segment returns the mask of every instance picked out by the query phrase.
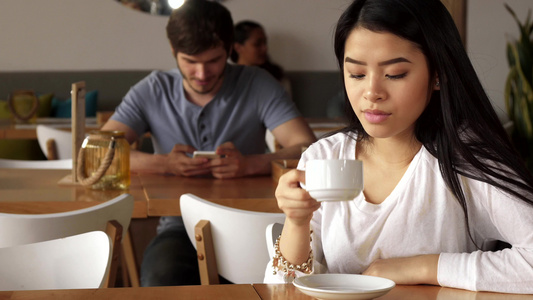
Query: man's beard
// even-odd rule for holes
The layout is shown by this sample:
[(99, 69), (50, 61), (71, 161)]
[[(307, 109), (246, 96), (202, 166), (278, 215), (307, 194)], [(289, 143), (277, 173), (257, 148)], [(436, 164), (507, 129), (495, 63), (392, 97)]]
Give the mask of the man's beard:
[(224, 72), (221, 72), (219, 77), (215, 80), (212, 86), (207, 90), (199, 90), (195, 89), (195, 88), (191, 82), (192, 80), (184, 74), (178, 64), (178, 68), (184, 80), (195, 93), (203, 95), (211, 93), (222, 79), (224, 75), (225, 71), (225, 67), (223, 71)]

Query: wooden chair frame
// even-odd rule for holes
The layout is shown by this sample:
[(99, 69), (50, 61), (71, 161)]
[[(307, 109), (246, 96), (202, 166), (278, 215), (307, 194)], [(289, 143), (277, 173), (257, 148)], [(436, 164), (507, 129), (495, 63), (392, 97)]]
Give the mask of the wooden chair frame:
[(216, 261), (214, 246), (211, 231), (210, 221), (206, 220), (199, 221), (195, 227), (195, 236), (197, 248), (197, 257), (200, 275), (201, 283), (203, 285), (220, 284), (219, 279)]

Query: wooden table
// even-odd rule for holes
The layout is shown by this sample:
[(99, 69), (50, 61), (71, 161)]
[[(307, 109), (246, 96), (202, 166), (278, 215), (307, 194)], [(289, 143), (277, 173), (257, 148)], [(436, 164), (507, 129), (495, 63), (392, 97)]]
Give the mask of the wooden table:
[[(398, 285), (386, 294), (374, 299), (379, 300), (454, 300), (458, 299), (493, 300), (529, 300), (533, 299), (533, 295), (510, 294), (483, 292), (475, 292), (458, 289), (440, 287), (438, 286), (428, 286), (422, 285), (408, 286)], [(291, 284), (252, 284), (262, 300), (271, 299), (311, 300), (315, 298), (306, 295), (301, 292)]]
[(306, 120), (309, 125), (317, 138), (319, 138), (324, 135), (332, 131), (338, 130), (343, 128), (347, 126), (348, 122), (342, 119), (320, 118), (306, 118)]
[(189, 178), (177, 176), (166, 176), (150, 174), (138, 174), (148, 202), (148, 216), (175, 216), (180, 215), (179, 203), (179, 199), (182, 194), (191, 193), (215, 203), (235, 208), (265, 212), (280, 212), (274, 195), (277, 184), (273, 181), (271, 176), (264, 176), (227, 179), (203, 178)]
[[(192, 286), (152, 287), (128, 288), (91, 289), (59, 290), (19, 291), (0, 291), (0, 300), (17, 299), (75, 299), (79, 300), (100, 299), (206, 299), (261, 299), (265, 300), (270, 299), (311, 300), (316, 299), (302, 293), (291, 284), (228, 284), (226, 285)], [(483, 292), (477, 292), (433, 286), (396, 286), (388, 294), (375, 299), (384, 300), (440, 300), (465, 299), (488, 300), (532, 300), (533, 295), (506, 294)]]
[(67, 170), (4, 169), (0, 169), (0, 212), (11, 213), (47, 213), (69, 211), (92, 206), (115, 197), (125, 192), (132, 194), (135, 200), (133, 218), (145, 218), (149, 216), (180, 216), (179, 203), (180, 196), (185, 193), (191, 193), (216, 203), (230, 207), (255, 211), (270, 212), (281, 212), (278, 207), (274, 195), (276, 184), (270, 176), (251, 177), (231, 179), (199, 178), (188, 178), (177, 176), (167, 176), (151, 174), (143, 174), (131, 173), (131, 187), (127, 190), (91, 190), (81, 186), (67, 185), (58, 185), (59, 181), (71, 172)]
[(36, 129), (16, 129), (13, 125), (4, 123), (0, 123), (0, 139), (37, 139), (36, 133)]
[[(0, 120), (0, 139), (37, 139), (35, 128), (31, 127), (21, 128), (9, 120)], [(317, 136), (319, 136), (330, 131), (342, 128), (346, 125), (346, 121), (337, 119), (323, 118), (306, 118), (306, 120)], [(107, 121), (113, 112), (97, 112), (96, 123), (90, 117), (85, 129), (89, 131), (97, 129)], [(63, 125), (69, 125), (65, 121), (70, 121), (70, 119), (59, 119), (57, 121), (65, 130), (69, 130), (70, 126), (62, 126)], [(40, 124), (54, 126), (53, 118), (44, 118)]]
[(40, 213), (48, 213), (70, 211), (96, 205), (104, 201), (109, 200), (125, 192), (132, 194), (134, 198), (134, 203), (133, 218), (147, 218), (147, 200), (139, 178), (134, 174), (132, 175), (130, 188), (127, 190), (93, 190), (80, 186), (62, 186), (58, 185), (59, 181), (70, 173), (70, 170), (46, 170), (24, 169), (0, 169), (0, 212), (9, 213), (25, 213), (29, 214)]
[(128, 299), (188, 299), (211, 299), (246, 300), (261, 299), (252, 285), (246, 284), (238, 285), (226, 285), (192, 286), (158, 287), (126, 288), (89, 289), (67, 290), (50, 290), (28, 291), (0, 291), (0, 300), (15, 299), (68, 299), (85, 300), (100, 299), (111, 300), (115, 299), (119, 300)]
[[(71, 120), (67, 119), (57, 118), (56, 124), (54, 122), (54, 118), (43, 118), (41, 122), (38, 118), (38, 123), (32, 124), (15, 124), (8, 120), (0, 120), (0, 139), (37, 139), (36, 129), (36, 125), (39, 124), (55, 127), (63, 130), (70, 131), (71, 127)], [(102, 125), (95, 123), (97, 121), (95, 119), (93, 123), (93, 118), (89, 118), (86, 124), (86, 133), (97, 129)]]

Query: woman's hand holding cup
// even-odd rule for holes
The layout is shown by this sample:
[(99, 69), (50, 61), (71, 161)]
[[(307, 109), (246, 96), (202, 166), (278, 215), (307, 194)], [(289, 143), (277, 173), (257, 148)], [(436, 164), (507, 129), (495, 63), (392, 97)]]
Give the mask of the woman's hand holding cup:
[(362, 162), (358, 160), (330, 159), (326, 160), (312, 160), (306, 162), (306, 171), (296, 170), (291, 170), (280, 177), (275, 195), (280, 209), (284, 212), (288, 220), (295, 225), (300, 225), (309, 224), (314, 211), (318, 209), (321, 201), (345, 201), (352, 200), (359, 195), (363, 188), (363, 166)]
[(296, 169), (288, 172), (281, 176), (278, 183), (275, 194), (278, 203), (278, 207), (285, 213), (287, 220), (296, 225), (308, 225), (312, 217), (314, 211), (320, 207), (320, 203), (313, 199), (305, 189), (300, 188), (300, 182), (305, 182), (305, 172)]

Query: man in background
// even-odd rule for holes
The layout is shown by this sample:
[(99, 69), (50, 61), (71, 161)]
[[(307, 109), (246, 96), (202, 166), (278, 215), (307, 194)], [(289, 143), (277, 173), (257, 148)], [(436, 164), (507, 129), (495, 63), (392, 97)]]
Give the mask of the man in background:
[[(168, 71), (155, 71), (132, 87), (102, 130), (116, 130), (125, 132), (126, 138), (131, 144), (147, 132), (151, 133), (155, 154), (131, 150), (131, 171), (192, 176), (213, 176), (217, 178), (231, 178), (270, 173), (272, 159), (299, 158), (303, 146), (307, 146), (316, 140), (314, 135), (283, 88), (272, 76), (262, 69), (226, 64), (234, 41), (232, 16), (226, 8), (216, 2), (196, 0), (188, 1), (171, 15), (166, 28), (173, 55), (179, 68)], [(156, 235), (146, 249), (141, 267), (141, 286), (199, 284), (199, 277), (195, 250), (188, 238), (181, 217), (161, 217)], [(265, 153), (265, 130), (270, 129), (282, 149), (273, 153)], [(221, 157), (213, 159), (190, 157), (195, 150), (214, 151)]]

